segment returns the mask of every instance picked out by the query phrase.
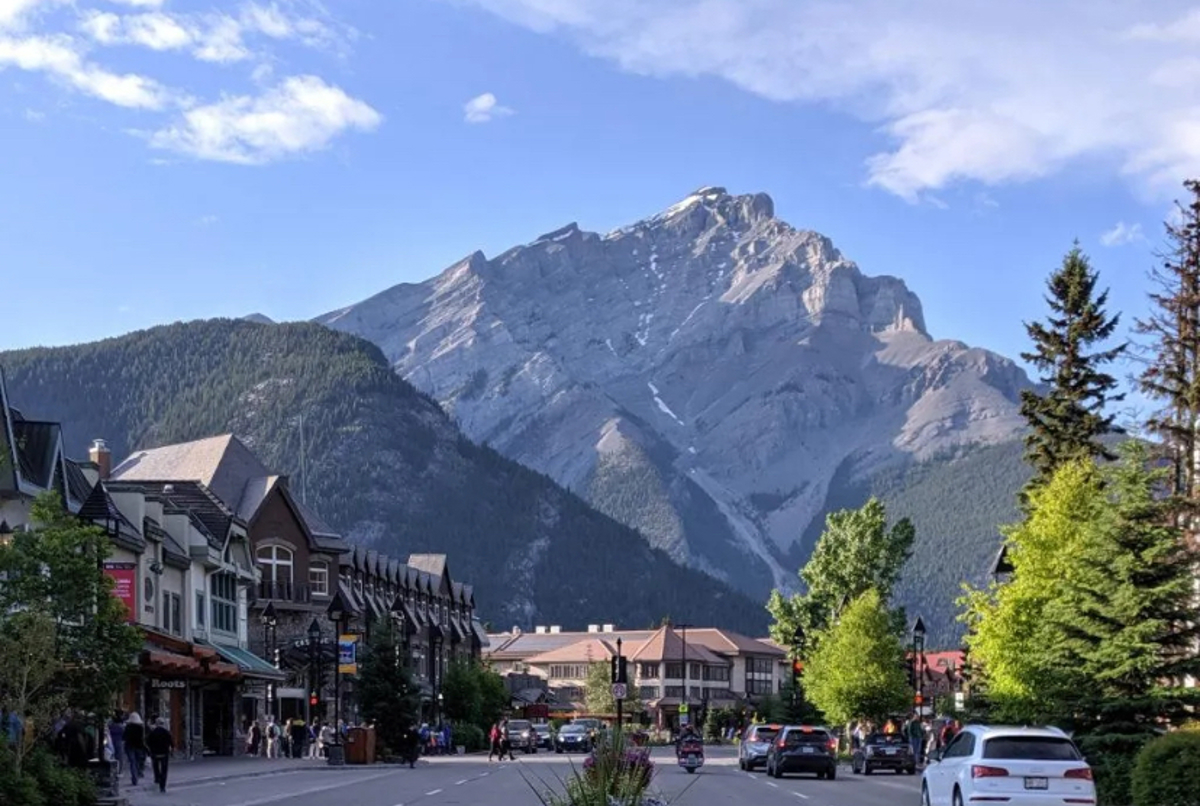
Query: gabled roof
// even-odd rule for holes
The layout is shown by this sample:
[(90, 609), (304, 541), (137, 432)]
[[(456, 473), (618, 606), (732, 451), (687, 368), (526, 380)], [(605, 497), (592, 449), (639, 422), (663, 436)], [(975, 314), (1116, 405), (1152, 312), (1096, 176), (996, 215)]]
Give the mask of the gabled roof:
[[(598, 638), (588, 638), (530, 657), (527, 662), (531, 665), (541, 665), (553, 663), (598, 663), (607, 661), (616, 654), (615, 644), (611, 644), (606, 640)], [(626, 656), (630, 657), (630, 649), (627, 645), (623, 645), (622, 649)]]
[(148, 499), (162, 501), (165, 512), (179, 512), (188, 514), (194, 524), (206, 537), (214, 547), (222, 549), (234, 523), (245, 529), (245, 523), (202, 483), (191, 481), (163, 480), (130, 481), (123, 479), (105, 482), (110, 491), (133, 490), (144, 493)]
[(694, 643), (701, 644), (713, 652), (724, 654), (742, 654), (765, 655), (784, 657), (788, 653), (773, 642), (768, 643), (726, 630), (715, 628), (700, 628), (687, 630), (688, 645)]
[(145, 537), (142, 527), (131, 522), (117, 507), (103, 484), (96, 484), (78, 512), (81, 518), (113, 527), (116, 531), (116, 538), (132, 550), (137, 551), (145, 548)]
[(447, 564), (447, 558), (445, 554), (411, 554), (406, 563), (410, 566), (436, 577), (440, 577), (445, 573)]
[(82, 505), (88, 498), (93, 487), (78, 463), (67, 458), (65, 462), (66, 472), (66, 483), (69, 497)]
[(282, 477), (278, 475), (266, 475), (264, 476), (255, 476), (247, 479), (237, 503), (237, 513), (243, 520), (250, 522), (268, 496), (275, 488)]
[(681, 661), (685, 658), (689, 661), (716, 664), (726, 663), (701, 643), (693, 641), (690, 635), (684, 652), (685, 644), (679, 633), (670, 627), (664, 626), (655, 631), (636, 652), (628, 655), (630, 660), (644, 662)]
[(50, 489), (53, 485), (55, 471), (61, 456), (61, 426), (57, 423), (24, 420), (14, 409), (14, 418), (12, 424), (17, 449), (20, 471), (25, 480), (44, 489)]

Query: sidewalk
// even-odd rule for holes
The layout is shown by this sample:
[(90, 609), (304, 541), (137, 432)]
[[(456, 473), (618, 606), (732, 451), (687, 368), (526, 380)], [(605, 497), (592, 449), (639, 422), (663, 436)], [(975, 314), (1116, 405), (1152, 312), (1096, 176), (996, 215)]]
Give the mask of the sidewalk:
[[(194, 760), (171, 759), (168, 776), (170, 784), (184, 786), (208, 782), (267, 775), (303, 769), (329, 768), (326, 759), (270, 759), (250, 756), (220, 757), (213, 756)], [(145, 785), (154, 785), (149, 762), (146, 767)], [(121, 777), (124, 788), (129, 786), (129, 775), (126, 769)], [(144, 786), (143, 781), (139, 780), (139, 790)]]

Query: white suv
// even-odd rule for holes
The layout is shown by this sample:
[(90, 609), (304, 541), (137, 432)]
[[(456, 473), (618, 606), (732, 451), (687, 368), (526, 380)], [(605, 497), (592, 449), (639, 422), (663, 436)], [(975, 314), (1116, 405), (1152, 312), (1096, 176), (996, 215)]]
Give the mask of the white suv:
[(931, 758), (923, 773), (922, 790), (922, 806), (964, 806), (981, 803), (1006, 803), (1018, 806), (1062, 806), (1066, 804), (1096, 804), (1096, 796), (1091, 769), (1071, 739), (1060, 729), (971, 725), (963, 728), (945, 749)]

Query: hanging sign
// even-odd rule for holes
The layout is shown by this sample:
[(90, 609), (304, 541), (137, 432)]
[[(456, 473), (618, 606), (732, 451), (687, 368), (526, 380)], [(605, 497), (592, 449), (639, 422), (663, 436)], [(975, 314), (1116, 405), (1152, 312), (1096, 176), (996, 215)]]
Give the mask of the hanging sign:
[(137, 564), (130, 562), (104, 562), (104, 573), (114, 580), (113, 595), (123, 603), (127, 611), (127, 619), (132, 622), (136, 620), (136, 580)]
[(359, 635), (340, 635), (338, 642), (338, 669), (341, 674), (357, 675), (357, 648)]

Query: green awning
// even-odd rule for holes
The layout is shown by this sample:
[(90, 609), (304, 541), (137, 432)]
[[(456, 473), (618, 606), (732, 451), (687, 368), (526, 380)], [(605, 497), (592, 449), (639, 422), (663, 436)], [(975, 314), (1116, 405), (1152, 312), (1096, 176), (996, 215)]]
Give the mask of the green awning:
[(254, 678), (278, 681), (286, 680), (286, 674), (266, 661), (245, 649), (221, 644), (212, 644), (213, 648), (227, 661), (237, 665), (244, 676)]

